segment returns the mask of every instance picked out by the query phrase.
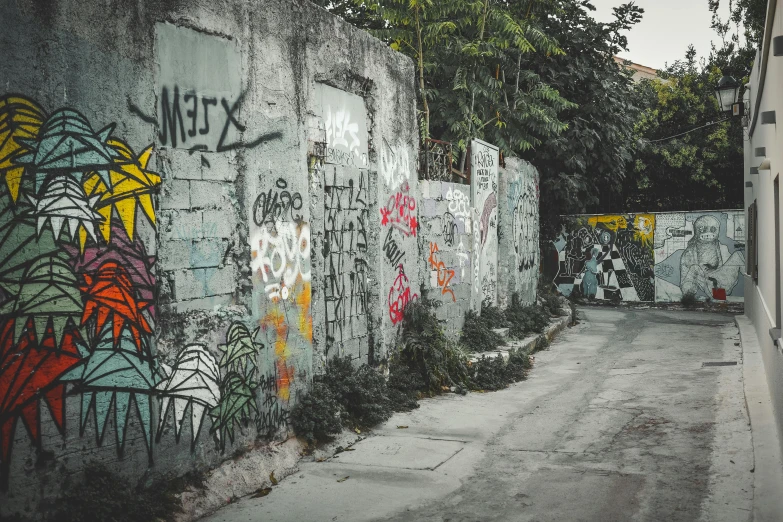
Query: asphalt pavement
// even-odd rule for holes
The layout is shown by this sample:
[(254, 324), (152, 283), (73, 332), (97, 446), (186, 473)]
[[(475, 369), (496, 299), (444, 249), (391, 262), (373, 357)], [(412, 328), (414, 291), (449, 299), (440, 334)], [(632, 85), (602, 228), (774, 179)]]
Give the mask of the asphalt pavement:
[(538, 353), (529, 379), (498, 392), (449, 395), (422, 401), (419, 409), (395, 416), (344, 452), (322, 462), (301, 462), (299, 471), (279, 483), (266, 497), (241, 499), (203, 520), (211, 522), (268, 521), (602, 521), (744, 521), (752, 519), (754, 458), (753, 444), (742, 381), (742, 347), (733, 317), (727, 314), (653, 309), (620, 309), (589, 307), (579, 309), (580, 324), (563, 332), (550, 348)]

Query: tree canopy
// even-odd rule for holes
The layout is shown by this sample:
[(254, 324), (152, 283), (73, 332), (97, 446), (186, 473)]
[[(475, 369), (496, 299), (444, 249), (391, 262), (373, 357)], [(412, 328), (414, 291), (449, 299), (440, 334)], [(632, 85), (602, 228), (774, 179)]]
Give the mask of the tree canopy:
[(720, 0), (708, 0), (713, 16), (712, 26), (723, 41), (719, 46), (714, 46), (707, 59), (697, 60), (692, 45), (686, 52), (684, 59), (677, 60), (660, 73), (661, 79), (642, 82), (637, 89), (643, 110), (634, 130), (637, 142), (633, 163), (623, 190), (621, 206), (629, 210), (651, 211), (741, 208), (743, 201), (743, 131), (741, 119), (721, 114), (713, 89), (723, 75), (732, 76), (743, 85), (748, 81), (756, 49), (763, 35), (766, 0), (738, 0), (730, 3), (729, 18), (723, 20), (718, 16)]
[[(692, 48), (653, 80), (634, 84), (630, 75), (613, 60), (628, 49), (625, 35), (642, 18), (643, 10), (631, 2), (616, 7), (612, 23), (596, 22), (590, 0), (316, 0), (327, 8), (381, 38), (394, 49), (411, 57), (416, 65), (421, 137), (450, 141), (463, 153), (473, 137), (498, 145), (505, 156), (521, 156), (537, 167), (540, 173), (542, 238), (550, 236), (559, 228), (561, 214), (677, 210), (739, 206), (741, 200), (742, 130), (739, 119), (728, 119), (719, 112), (712, 88), (724, 73), (745, 82), (757, 44), (762, 39), (766, 0), (731, 0), (728, 19), (719, 18), (720, 0), (706, 0), (713, 13), (712, 26), (723, 41), (706, 59), (698, 61)], [(463, 168), (464, 153), (455, 168)]]

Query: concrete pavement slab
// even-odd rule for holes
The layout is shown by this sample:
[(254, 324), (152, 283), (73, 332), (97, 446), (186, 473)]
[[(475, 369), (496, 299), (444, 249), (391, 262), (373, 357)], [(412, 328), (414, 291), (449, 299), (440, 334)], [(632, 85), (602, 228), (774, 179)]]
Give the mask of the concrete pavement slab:
[[(554, 342), (550, 349), (536, 354), (536, 364), (528, 380), (499, 392), (461, 396), (450, 395), (421, 402), (421, 409), (395, 416), (348, 452), (322, 463), (303, 463), (300, 476), (283, 481), (268, 497), (240, 501), (208, 518), (209, 522), (315, 520), (365, 521), (370, 520), (507, 521), (704, 520), (749, 520), (752, 508), (752, 444), (742, 398), (742, 368), (737, 331), (730, 315), (699, 312), (647, 310), (641, 311), (589, 307), (581, 311), (583, 321)], [(702, 367), (704, 361), (738, 360), (737, 366)], [(387, 466), (391, 463), (425, 463), (431, 470)], [(463, 448), (438, 466), (432, 466), (458, 447)]]
[(339, 457), (341, 464), (347, 464), (415, 470), (434, 470), (463, 449), (466, 442), (449, 440), (413, 437), (387, 436), (373, 437), (351, 449), (353, 451), (340, 453)]
[(744, 394), (752, 429), (754, 453), (755, 457), (753, 511), (754, 521), (762, 522), (783, 520), (783, 461), (781, 457), (780, 434), (778, 433), (760, 347), (755, 330), (747, 316), (735, 316), (742, 341), (744, 374)]

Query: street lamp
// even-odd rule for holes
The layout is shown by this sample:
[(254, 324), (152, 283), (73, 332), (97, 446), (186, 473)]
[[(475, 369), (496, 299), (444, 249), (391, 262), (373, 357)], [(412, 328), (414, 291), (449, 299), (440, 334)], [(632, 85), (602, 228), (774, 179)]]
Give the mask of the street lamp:
[(715, 93), (721, 112), (727, 113), (731, 112), (733, 116), (741, 116), (743, 112), (742, 103), (737, 103), (740, 85), (732, 76), (723, 76), (720, 80), (715, 88)]

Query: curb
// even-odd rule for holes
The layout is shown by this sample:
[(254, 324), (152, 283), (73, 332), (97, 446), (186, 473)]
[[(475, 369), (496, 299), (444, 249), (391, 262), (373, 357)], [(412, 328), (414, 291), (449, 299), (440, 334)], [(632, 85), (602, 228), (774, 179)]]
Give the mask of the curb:
[(572, 321), (572, 311), (570, 307), (564, 307), (560, 309), (566, 314), (557, 318), (548, 325), (542, 333), (532, 335), (518, 341), (514, 340), (503, 346), (495, 350), (471, 354), (468, 359), (472, 362), (476, 362), (482, 357), (496, 357), (500, 354), (506, 361), (509, 356), (509, 350), (514, 349), (522, 349), (531, 353), (544, 348), (553, 340), (555, 336), (567, 327)]
[(753, 502), (753, 520), (758, 522), (767, 521), (779, 521), (783, 516), (783, 460), (781, 456), (781, 447), (760, 347), (753, 323), (744, 315), (738, 315), (733, 317), (739, 330), (743, 360), (743, 384), (745, 400), (750, 422), (754, 457)]
[[(184, 510), (175, 517), (176, 522), (191, 522), (213, 513), (224, 506), (249, 495), (264, 487), (272, 487), (268, 475), (273, 472), (278, 481), (298, 472), (300, 463), (306, 459), (314, 460), (318, 458), (327, 459), (338, 453), (337, 447), (342, 445), (348, 447), (365, 438), (366, 434), (359, 436), (345, 429), (334, 441), (319, 449), (309, 457), (302, 457), (304, 446), (301, 441), (292, 436), (285, 440), (257, 448), (237, 458), (227, 460), (205, 474), (205, 488), (190, 488), (180, 494)], [(476, 361), (481, 356), (489, 356), (502, 355), (507, 361), (510, 349), (522, 348), (531, 352), (546, 347), (553, 338), (572, 322), (572, 312), (569, 306), (561, 309), (566, 315), (554, 319), (541, 334), (536, 334), (519, 341), (512, 341), (501, 349), (472, 356), (469, 360)]]

